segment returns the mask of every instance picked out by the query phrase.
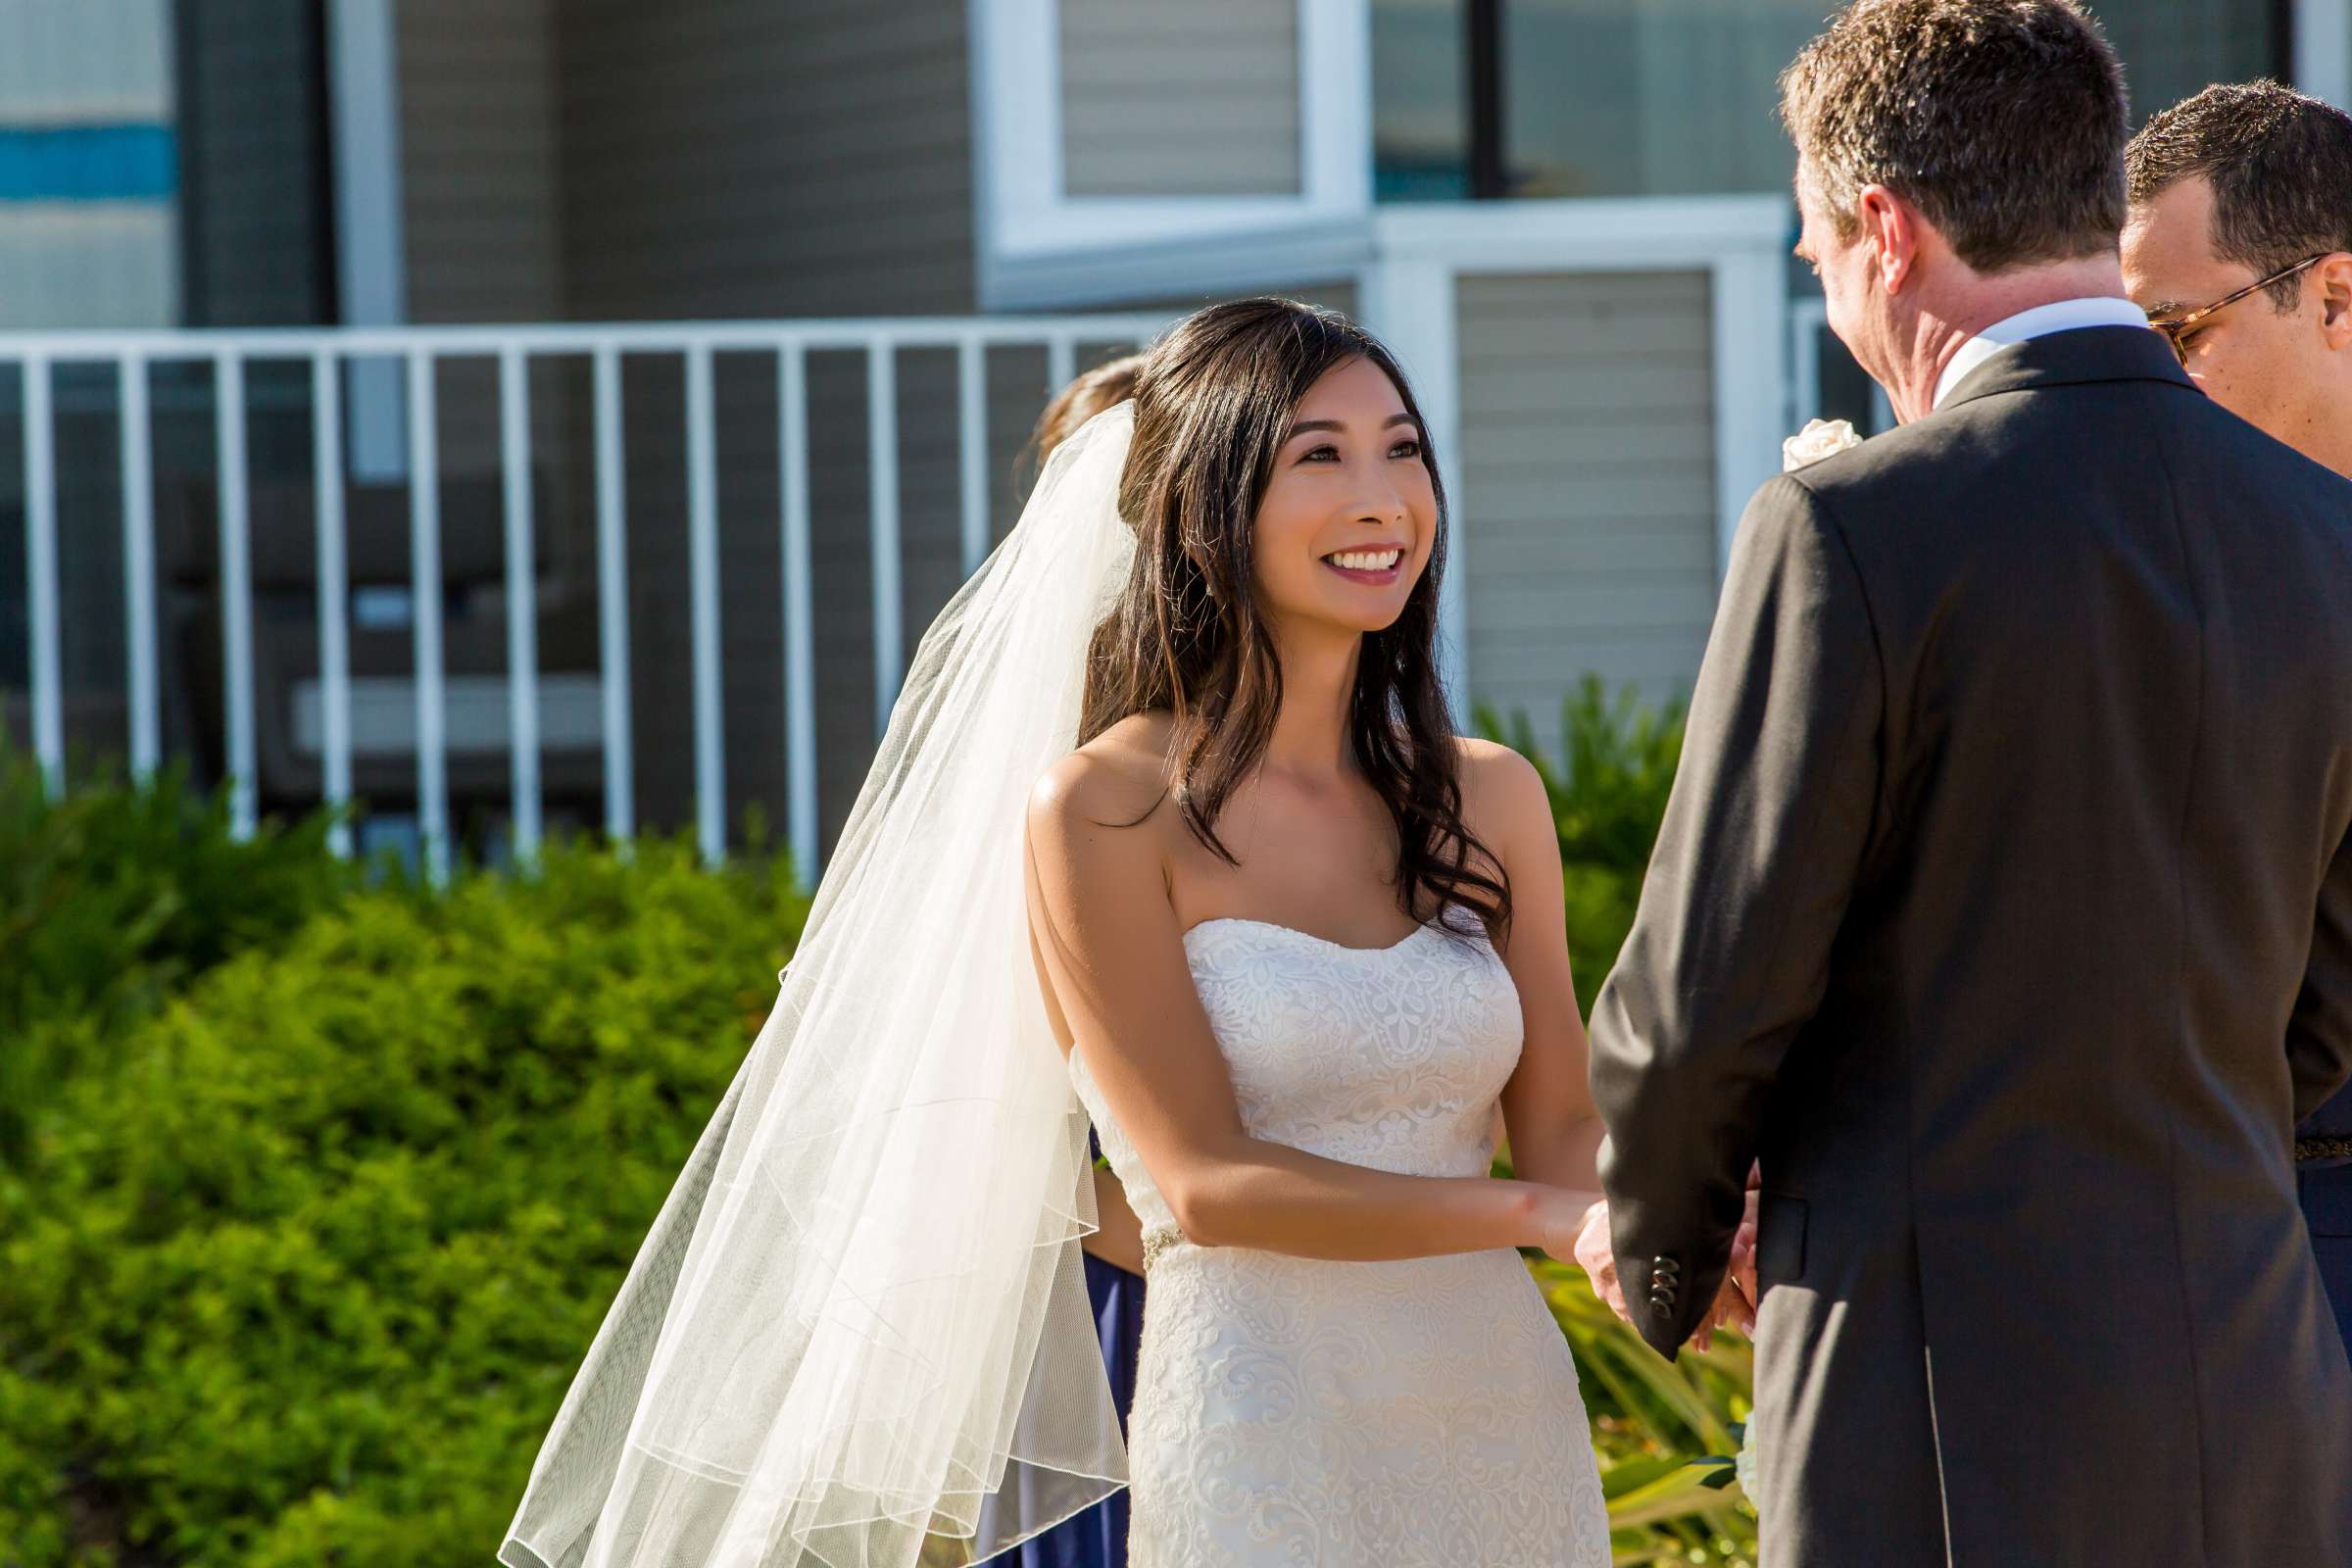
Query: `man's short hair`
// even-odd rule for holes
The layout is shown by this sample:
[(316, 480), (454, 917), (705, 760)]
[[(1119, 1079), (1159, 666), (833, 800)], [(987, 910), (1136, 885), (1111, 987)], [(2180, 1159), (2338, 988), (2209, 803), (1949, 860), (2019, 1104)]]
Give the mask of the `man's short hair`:
[[(2316, 254), (2352, 250), (2352, 115), (2268, 79), (2245, 83), (2214, 85), (2153, 117), (2127, 148), (2128, 197), (2133, 205), (2148, 203), (2178, 182), (2202, 176), (2215, 195), (2211, 241), (2215, 255), (2268, 276)], [(2275, 308), (2284, 313), (2297, 306), (2303, 278), (2299, 273), (2270, 286)]]
[(2122, 154), (2131, 122), (2122, 71), (2097, 23), (2069, 0), (1860, 0), (1841, 11), (1782, 74), (1782, 116), (1842, 239), (1858, 227), (1858, 195), (1867, 184), (1884, 184), (1914, 206), (1941, 232), (1962, 261), (1982, 273), (2115, 251), (2125, 213)]

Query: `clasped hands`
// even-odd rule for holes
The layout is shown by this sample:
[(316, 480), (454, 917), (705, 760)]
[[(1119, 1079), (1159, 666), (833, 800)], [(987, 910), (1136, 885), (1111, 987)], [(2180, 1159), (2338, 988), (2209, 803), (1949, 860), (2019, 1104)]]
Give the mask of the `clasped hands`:
[[(1755, 1269), (1759, 1193), (1752, 1184), (1746, 1194), (1744, 1214), (1733, 1240), (1729, 1267), (1716, 1296), (1690, 1340), (1693, 1348), (1703, 1351), (1710, 1348), (1715, 1330), (1727, 1326), (1753, 1333), (1759, 1292)], [(1573, 1244), (1574, 1260), (1586, 1270), (1594, 1292), (1620, 1318), (1632, 1323), (1632, 1315), (1616, 1264), (1608, 1207), (1604, 1200), (1589, 1207)]]

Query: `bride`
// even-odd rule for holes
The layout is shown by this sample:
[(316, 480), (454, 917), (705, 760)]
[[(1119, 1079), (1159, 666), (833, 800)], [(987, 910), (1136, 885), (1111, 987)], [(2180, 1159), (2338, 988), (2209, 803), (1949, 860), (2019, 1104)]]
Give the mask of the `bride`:
[[(1284, 1563), (1509, 1567), (1608, 1562), (1607, 1516), (1569, 1351), (1515, 1248), (1568, 1255), (1597, 1190), (1585, 1037), (1573, 996), (1554, 826), (1541, 779), (1512, 752), (1451, 735), (1433, 662), (1446, 521), (1435, 461), (1403, 376), (1386, 349), (1339, 314), (1275, 299), (1202, 310), (1151, 350), (1132, 400), (1097, 416), (1054, 453), (1015, 529), (926, 634), (771, 1014), (651, 1231), (550, 1432), (499, 1557), (512, 1568), (922, 1565), (985, 1560), (1132, 1481), (1134, 1568)], [(1095, 1226), (1089, 1119), (1142, 1225), (1150, 1282), (1134, 1413), (1122, 1444), (1089, 1317), (1077, 1244)], [(1520, 1181), (1487, 1174), (1505, 1128)]]

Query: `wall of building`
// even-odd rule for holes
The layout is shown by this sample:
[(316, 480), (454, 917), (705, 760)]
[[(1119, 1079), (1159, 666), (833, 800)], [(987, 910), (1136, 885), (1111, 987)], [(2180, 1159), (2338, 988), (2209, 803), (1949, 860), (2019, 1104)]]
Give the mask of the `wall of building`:
[(968, 310), (972, 299), (971, 195), (964, 7), (960, 0), (717, 0), (688, 8), (644, 6), (629, 0), (557, 0), (568, 314), (577, 318), (825, 316)]
[(176, 104), (171, 18), (164, 0), (89, 0), (85, 5), (0, 7), (0, 329), (62, 327), (153, 327), (174, 324), (179, 303), (174, 207)]
[[(967, 57), (962, 1), (733, 0), (679, 10), (599, 0), (403, 0), (399, 60), (410, 311), (416, 321), (772, 318), (967, 314), (974, 306)], [(653, 827), (686, 822), (694, 802), (683, 363), (668, 353), (623, 359), (623, 405), (634, 740), (639, 816)], [(714, 364), (728, 797), (735, 811), (756, 801), (780, 824), (785, 781), (776, 368), (772, 355), (723, 355)], [(848, 810), (874, 738), (865, 361), (858, 355), (819, 353), (808, 360), (809, 446), (822, 805), (829, 834)], [(946, 356), (907, 354), (899, 363), (904, 620), (916, 633), (959, 580), (954, 365)], [(543, 515), (558, 534), (550, 595), (572, 603), (594, 598), (593, 431), (585, 365), (545, 361), (533, 377)], [(452, 469), (495, 470), (494, 380), (455, 366), (442, 374), (444, 459)], [(992, 381), (1043, 380), (1004, 365)]]
[(1540, 740), (1555, 745), (1560, 703), (1592, 672), (1613, 690), (1631, 682), (1652, 701), (1690, 689), (1711, 622), (1717, 588), (1709, 280), (1704, 272), (1463, 275), (1457, 283), (1468, 662), (1473, 701), (1530, 716)]
[(556, 319), (564, 314), (561, 143), (559, 138), (556, 0), (400, 0), (395, 15), (407, 300), (412, 319), (427, 323)]
[(1298, 195), (1301, 185), (1298, 8), (1281, 0), (1189, 0), (1177, 6), (1159, 0), (1058, 0), (1064, 189), (1069, 196)]

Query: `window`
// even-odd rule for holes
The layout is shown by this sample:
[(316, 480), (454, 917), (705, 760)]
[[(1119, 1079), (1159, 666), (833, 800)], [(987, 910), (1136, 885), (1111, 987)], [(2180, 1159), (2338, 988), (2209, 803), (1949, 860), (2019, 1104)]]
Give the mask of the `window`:
[(2130, 6), (2108, 4), (2097, 8), (2111, 42), (2126, 66), (2135, 123), (2215, 82), (2241, 81), (2267, 76), (2286, 80), (2292, 75), (2292, 0), (2137, 0)]
[(1821, 25), (1822, 0), (1509, 0), (1501, 9), (1503, 164), (1509, 196), (1544, 197), (1776, 191), (1787, 187), (1791, 159), (1776, 119), (1778, 74)]
[[(1821, 25), (1827, 0), (1372, 0), (1376, 192), (1385, 201), (1766, 192), (1786, 190), (1792, 159), (1775, 117), (1778, 74)], [(2211, 82), (2288, 73), (2292, 0), (2134, 0), (2098, 8), (2129, 74), (2140, 118)]]
[(1463, 0), (1375, 0), (1372, 30), (1372, 60), (1375, 142), (1375, 198), (1382, 201), (1464, 199), (1470, 197), (1466, 6)]

